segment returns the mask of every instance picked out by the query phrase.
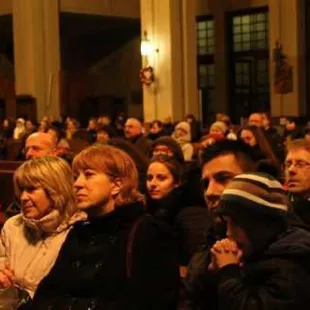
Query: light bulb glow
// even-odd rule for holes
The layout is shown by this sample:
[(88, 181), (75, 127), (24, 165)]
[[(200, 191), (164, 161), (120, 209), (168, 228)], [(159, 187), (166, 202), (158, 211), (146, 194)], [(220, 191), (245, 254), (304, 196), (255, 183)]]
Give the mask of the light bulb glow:
[(152, 54), (154, 50), (152, 45), (150, 41), (148, 40), (142, 40), (141, 43), (141, 55), (144, 56), (148, 56)]

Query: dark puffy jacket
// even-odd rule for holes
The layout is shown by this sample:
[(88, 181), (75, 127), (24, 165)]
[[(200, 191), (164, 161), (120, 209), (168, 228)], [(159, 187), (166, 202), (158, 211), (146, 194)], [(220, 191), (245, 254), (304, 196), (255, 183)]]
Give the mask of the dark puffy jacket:
[[(143, 215), (143, 208), (138, 203), (119, 207), (114, 211), (106, 215), (84, 223), (77, 223), (70, 232), (50, 273), (42, 280), (35, 294), (33, 302), (29, 302), (23, 309), (41, 310), (48, 309), (60, 310), (64, 309), (87, 310), (85, 309), (108, 310), (175, 310), (179, 281), (177, 248), (175, 241), (168, 227), (162, 223), (153, 220), (151, 216)], [(132, 231), (137, 219), (141, 219), (138, 227), (137, 225), (134, 235)]]
[(194, 205), (190, 203), (190, 199), (186, 196), (189, 196), (185, 186), (180, 186), (172, 191), (165, 197), (159, 200), (154, 200), (149, 197), (147, 205), (148, 211), (151, 214), (157, 219), (167, 223), (173, 230), (177, 238), (180, 252), (180, 264), (184, 266), (188, 264), (190, 258), (204, 243), (204, 234), (209, 224), (210, 219), (206, 208), (199, 205)]
[(226, 310), (275, 310), (308, 309), (310, 301), (309, 287), (310, 285), (310, 233), (304, 230), (297, 228), (291, 228), (282, 234), (262, 252), (251, 257), (245, 261), (242, 267), (235, 265), (228, 265), (213, 273), (209, 272), (204, 276), (210, 280), (207, 282), (210, 286), (205, 288), (204, 292), (205, 306), (196, 307), (191, 309)]
[(294, 196), (292, 203), (293, 209), (296, 215), (297, 215), (307, 228), (309, 231), (310, 229), (310, 201), (306, 199), (298, 199), (295, 197)]

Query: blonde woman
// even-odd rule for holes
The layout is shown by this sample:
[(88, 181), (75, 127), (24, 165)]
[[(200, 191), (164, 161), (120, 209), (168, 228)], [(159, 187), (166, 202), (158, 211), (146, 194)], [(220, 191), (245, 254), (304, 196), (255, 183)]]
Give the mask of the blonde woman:
[(15, 171), (14, 178), (15, 195), (19, 198), (22, 213), (7, 220), (1, 232), (0, 253), (0, 288), (4, 288), (17, 287), (27, 291), (30, 297), (33, 297), (38, 285), (43, 277), (48, 274), (56, 259), (59, 251), (68, 234), (73, 223), (86, 219), (82, 212), (77, 212), (74, 194), (72, 184), (73, 179), (70, 167), (64, 160), (56, 157), (42, 157), (40, 158), (35, 158), (26, 162)]
[(144, 215), (144, 198), (138, 190), (138, 173), (133, 161), (126, 153), (119, 149), (108, 145), (90, 146), (75, 157), (73, 164), (73, 169), (75, 177), (74, 185), (78, 207), (88, 214), (88, 222), (74, 226), (69, 235), (51, 272), (41, 283), (34, 298), (33, 302), (27, 309), (124, 309), (150, 309), (171, 310), (176, 309), (176, 301), (178, 285), (178, 268), (177, 249), (175, 241), (166, 225), (156, 221), (150, 216)]

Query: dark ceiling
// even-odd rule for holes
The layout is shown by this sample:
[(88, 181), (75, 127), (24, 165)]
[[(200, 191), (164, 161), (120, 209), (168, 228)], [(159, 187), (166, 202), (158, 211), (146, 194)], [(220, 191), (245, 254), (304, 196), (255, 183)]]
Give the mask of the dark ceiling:
[[(60, 30), (62, 69), (66, 71), (80, 71), (85, 69), (96, 62), (120, 48), (121, 46), (135, 37), (140, 36), (140, 19), (116, 18), (96, 15), (92, 15), (68, 13), (60, 13)], [(4, 15), (0, 17), (0, 54), (5, 54), (12, 63), (14, 62), (12, 22), (12, 15)]]

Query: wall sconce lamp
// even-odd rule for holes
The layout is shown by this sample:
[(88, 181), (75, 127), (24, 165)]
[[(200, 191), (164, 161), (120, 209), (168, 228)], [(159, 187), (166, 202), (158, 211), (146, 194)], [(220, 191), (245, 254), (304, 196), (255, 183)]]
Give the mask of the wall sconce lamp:
[(150, 56), (153, 52), (154, 51), (153, 46), (150, 41), (147, 37), (147, 33), (145, 30), (144, 34), (144, 38), (141, 41), (141, 55), (144, 56)]
[(149, 61), (148, 57), (152, 55), (154, 51), (158, 53), (158, 49), (154, 49), (154, 48), (150, 40), (148, 39), (146, 30), (145, 32), (144, 30), (144, 35), (142, 40), (141, 41), (141, 49), (142, 61), (143, 63), (142, 68), (140, 71), (140, 79), (142, 84), (147, 85), (151, 85), (155, 80), (154, 69), (153, 67), (149, 65)]

